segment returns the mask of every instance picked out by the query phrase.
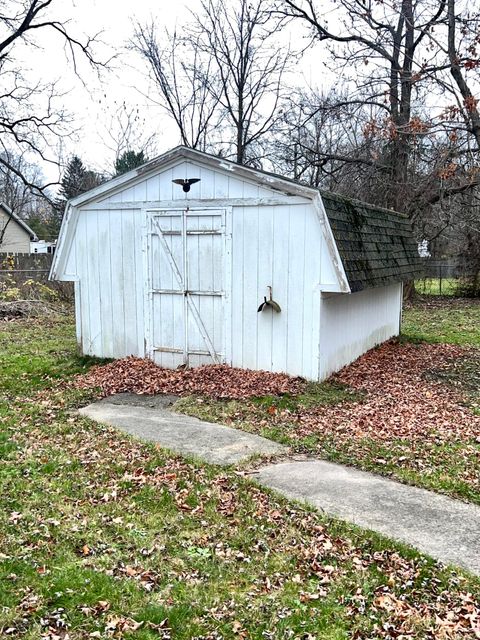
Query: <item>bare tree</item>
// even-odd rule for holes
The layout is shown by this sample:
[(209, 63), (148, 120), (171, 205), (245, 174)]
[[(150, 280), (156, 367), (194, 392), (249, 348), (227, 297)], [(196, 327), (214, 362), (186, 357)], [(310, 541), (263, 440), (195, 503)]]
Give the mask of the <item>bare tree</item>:
[[(139, 106), (130, 106), (125, 102), (117, 105), (107, 124), (100, 133), (102, 139), (105, 145), (111, 152), (114, 158), (113, 163), (114, 168), (120, 158), (125, 154), (131, 152), (141, 153), (146, 157), (152, 157), (156, 154), (157, 144), (157, 135), (149, 129), (146, 117), (141, 112)], [(109, 167), (108, 174), (111, 170)], [(115, 167), (113, 172), (116, 173)]]
[(59, 6), (59, 0), (4, 0), (0, 7), (0, 77), (2, 81), (2, 92), (0, 96), (0, 152), (0, 164), (18, 177), (27, 186), (44, 195), (48, 190), (49, 185), (43, 185), (32, 182), (19, 168), (9, 163), (9, 152), (20, 156), (27, 152), (37, 159), (53, 161), (45, 154), (52, 137), (67, 133), (68, 117), (64, 110), (56, 103), (60, 95), (56, 82), (44, 82), (30, 78), (17, 57), (19, 51), (35, 50), (37, 55), (41, 55), (42, 50), (38, 43), (41, 33), (49, 33), (52, 39), (57, 39), (65, 45), (67, 55), (76, 73), (77, 67), (77, 56), (81, 55), (97, 70), (101, 65), (94, 57), (92, 48), (96, 38), (87, 38), (83, 41), (72, 34), (67, 28), (67, 24), (58, 20), (55, 14), (55, 8)]
[[(478, 62), (473, 34), (478, 32), (479, 14), (468, 13), (468, 25), (472, 34), (470, 44), (465, 36), (467, 24), (454, 10), (460, 3), (453, 0), (403, 0), (399, 3), (343, 0), (331, 5), (333, 11), (328, 11), (331, 27), (324, 17), (325, 5), (316, 5), (314, 0), (280, 0), (278, 7), (280, 15), (303, 21), (316, 39), (330, 49), (330, 61), (335, 69), (342, 72), (347, 100), (341, 94), (335, 107), (348, 108), (349, 117), (363, 122), (364, 141), (362, 153), (351, 152), (343, 158), (343, 162), (371, 165), (384, 187), (382, 198), (378, 192), (375, 196), (379, 203), (410, 211), (434, 205), (441, 198), (473, 188), (478, 184), (478, 177), (463, 171), (451, 172), (462, 156), (477, 152), (476, 132), (476, 101), (471, 90), (462, 81), (467, 70), (476, 68)], [(462, 52), (455, 44), (458, 33), (462, 36)], [(420, 166), (418, 190), (414, 178)], [(318, 161), (328, 159), (321, 152)], [(427, 157), (433, 170), (428, 172)]]
[[(468, 132), (473, 135), (477, 146), (477, 150), (480, 150), (480, 114), (477, 106), (478, 102), (473, 93), (466, 79), (466, 71), (476, 69), (480, 66), (477, 50), (479, 42), (478, 31), (480, 23), (480, 14), (457, 15), (456, 11), (458, 3), (454, 0), (448, 0), (447, 10), (448, 32), (448, 42), (447, 47), (450, 71), (461, 98), (458, 102), (458, 110), (464, 121)], [(458, 26), (466, 45), (469, 56), (463, 56), (457, 45)]]
[(290, 48), (278, 40), (279, 20), (272, 18), (267, 0), (236, 0), (232, 3), (225, 0), (202, 0), (201, 11), (195, 14), (189, 38), (191, 45), (199, 48), (204, 55), (212, 58), (220, 81), (209, 87), (218, 100), (229, 124), (229, 130), (233, 131), (234, 139), (225, 145), (227, 153), (234, 155), (236, 162), (243, 164), (259, 164), (263, 155), (262, 143), (281, 120), (283, 99), (287, 93), (283, 82), (286, 69), (293, 56)]
[[(3, 151), (0, 156), (6, 163), (0, 163), (0, 201), (8, 206), (13, 212), (18, 214), (23, 217), (28, 215), (33, 208), (36, 208), (36, 202), (40, 196), (25, 182), (32, 184), (42, 184), (44, 181), (43, 173), (38, 165), (28, 161), (24, 155), (17, 155), (12, 152), (7, 152)], [(8, 167), (15, 167), (15, 172), (11, 171)], [(21, 179), (18, 175), (20, 173), (26, 180)]]
[(311, 89), (302, 88), (292, 93), (284, 116), (285, 124), (282, 135), (277, 138), (275, 145), (276, 162), (279, 172), (287, 174), (312, 186), (343, 192), (353, 197), (370, 200), (374, 197), (372, 179), (374, 174), (377, 183), (382, 184), (382, 174), (386, 174), (388, 168), (377, 160), (381, 151), (381, 146), (363, 133), (372, 116), (372, 109), (366, 109), (364, 105), (350, 104), (348, 93), (334, 90), (324, 93)]
[[(21, 62), (22, 55), (31, 50), (41, 55), (40, 37), (42, 33), (51, 35), (51, 39), (64, 45), (66, 56), (76, 74), (79, 54), (96, 70), (105, 65), (95, 59), (93, 51), (95, 37), (82, 39), (78, 38), (67, 29), (67, 23), (57, 19), (59, 0), (3, 0), (0, 4), (0, 76), (2, 87), (0, 98), (0, 170), (3, 176), (3, 184), (6, 191), (16, 189), (17, 193), (21, 190), (30, 197), (40, 196), (50, 201), (49, 188), (56, 183), (45, 184), (41, 172), (30, 171), (32, 162), (44, 161), (57, 164), (55, 160), (47, 155), (53, 139), (67, 135), (71, 124), (68, 115), (60, 104), (61, 93), (56, 81), (43, 82), (29, 76)], [(17, 160), (29, 157), (29, 162)], [(18, 209), (19, 199), (14, 197)]]
[(280, 122), (282, 113), (281, 105), (285, 93), (283, 75), (292, 56), (289, 47), (280, 45), (277, 36), (279, 21), (273, 18), (268, 10), (267, 0), (202, 0), (200, 12), (191, 14), (191, 21), (182, 26), (182, 35), (165, 33), (158, 37), (153, 23), (147, 26), (137, 25), (132, 45), (147, 62), (159, 94), (158, 104), (173, 118), (179, 131), (182, 144), (234, 157), (238, 163), (258, 164), (264, 154), (262, 144)]
[(307, 25), (314, 39), (323, 43), (329, 65), (341, 74), (342, 80), (328, 96), (304, 93), (288, 116), (290, 131), (285, 137), (286, 151), (295, 154), (295, 169), (305, 167), (303, 176), (320, 185), (406, 212), (414, 223), (419, 239), (426, 239), (443, 251), (461, 251), (471, 263), (473, 272), (473, 290), (478, 291), (480, 259), (475, 247), (480, 244), (480, 173), (478, 163), (480, 147), (480, 116), (478, 101), (480, 59), (479, 50), (480, 11), (463, 0), (403, 0), (399, 3), (343, 0), (326, 5), (310, 0), (280, 0), (277, 6), (280, 14)]
[(154, 22), (148, 25), (137, 24), (131, 45), (133, 49), (139, 53), (147, 65), (158, 95), (154, 97), (150, 92), (148, 98), (163, 109), (174, 121), (178, 129), (181, 143), (186, 146), (206, 150), (208, 139), (214, 125), (218, 99), (211, 90), (215, 85), (215, 70), (211, 59), (202, 57), (198, 47), (192, 47), (189, 38), (185, 36), (179, 37), (176, 32), (172, 34), (165, 30), (159, 38)]

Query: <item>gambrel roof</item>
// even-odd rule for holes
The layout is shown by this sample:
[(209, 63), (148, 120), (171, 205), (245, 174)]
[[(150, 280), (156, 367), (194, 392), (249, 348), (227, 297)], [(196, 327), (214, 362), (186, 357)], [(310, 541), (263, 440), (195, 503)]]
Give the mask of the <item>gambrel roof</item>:
[(233, 174), (267, 188), (284, 194), (300, 196), (311, 200), (319, 220), (326, 234), (327, 244), (339, 282), (339, 290), (346, 293), (413, 279), (420, 273), (420, 261), (410, 222), (407, 217), (399, 213), (356, 201), (302, 184), (289, 178), (244, 166), (216, 156), (185, 147), (179, 146), (135, 169), (111, 180), (69, 202), (63, 223), (51, 272), (51, 278), (57, 277), (62, 270), (62, 256), (72, 234), (72, 210), (91, 202), (103, 200), (120, 189), (134, 185), (180, 160), (187, 160), (205, 165), (217, 171)]
[(418, 253), (417, 244), (413, 236), (411, 222), (407, 217), (394, 211), (376, 207), (335, 194), (321, 191), (322, 198), (334, 237), (341, 257), (347, 278), (352, 292), (396, 282), (413, 280), (421, 271), (421, 261)]

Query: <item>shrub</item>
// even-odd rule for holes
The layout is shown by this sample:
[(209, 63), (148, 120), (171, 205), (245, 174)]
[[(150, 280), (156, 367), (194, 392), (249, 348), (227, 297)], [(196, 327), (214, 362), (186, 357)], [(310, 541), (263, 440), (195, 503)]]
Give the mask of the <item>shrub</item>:
[(480, 298), (480, 273), (469, 277), (465, 277), (458, 280), (455, 291), (455, 295), (462, 297), (469, 298)]

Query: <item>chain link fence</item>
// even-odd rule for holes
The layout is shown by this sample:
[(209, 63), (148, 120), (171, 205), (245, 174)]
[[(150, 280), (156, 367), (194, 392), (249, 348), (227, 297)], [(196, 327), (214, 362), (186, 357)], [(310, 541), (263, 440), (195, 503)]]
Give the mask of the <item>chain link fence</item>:
[(423, 277), (415, 282), (415, 287), (417, 292), (422, 294), (439, 295), (464, 296), (475, 279), (479, 275), (474, 273), (472, 267), (464, 262), (459, 260), (437, 260), (429, 258), (422, 259), (423, 265)]

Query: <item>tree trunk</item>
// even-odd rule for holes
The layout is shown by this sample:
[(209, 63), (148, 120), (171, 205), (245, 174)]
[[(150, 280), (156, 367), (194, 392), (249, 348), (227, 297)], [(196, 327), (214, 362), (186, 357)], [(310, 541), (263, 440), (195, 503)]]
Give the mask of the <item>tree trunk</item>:
[(413, 279), (409, 281), (405, 282), (403, 288), (403, 300), (406, 301), (411, 301), (415, 299), (416, 295), (415, 283)]

